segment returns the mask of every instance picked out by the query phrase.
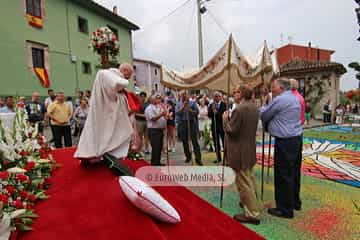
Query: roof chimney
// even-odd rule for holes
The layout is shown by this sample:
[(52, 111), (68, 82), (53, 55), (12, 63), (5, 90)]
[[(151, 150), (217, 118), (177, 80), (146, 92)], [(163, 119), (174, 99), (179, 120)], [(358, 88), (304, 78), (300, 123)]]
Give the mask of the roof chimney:
[(118, 15), (118, 11), (117, 6), (114, 6), (113, 9), (113, 14)]
[(318, 48), (317, 51), (317, 61), (320, 62), (320, 48)]
[(309, 42), (308, 45), (308, 61), (309, 61), (313, 60), (311, 58), (311, 42)]

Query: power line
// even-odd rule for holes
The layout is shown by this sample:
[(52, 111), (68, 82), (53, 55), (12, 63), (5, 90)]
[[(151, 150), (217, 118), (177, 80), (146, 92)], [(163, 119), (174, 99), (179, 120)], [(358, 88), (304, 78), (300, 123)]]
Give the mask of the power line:
[(196, 8), (194, 4), (192, 10), (191, 14), (192, 13), (190, 18), (189, 21), (186, 33), (187, 39), (186, 39), (187, 41), (190, 37), (190, 32), (191, 28), (194, 24), (194, 20), (193, 22), (195, 16), (196, 10)]
[(173, 10), (168, 14), (157, 20), (151, 23), (147, 26), (144, 28), (143, 29), (143, 30), (138, 33), (137, 32), (137, 37), (141, 36), (141, 35), (153, 26), (158, 24), (164, 21), (164, 20), (172, 15), (182, 8), (190, 2), (193, 0), (188, 0), (184, 2)]
[(221, 30), (227, 37), (229, 34), (229, 33), (223, 26), (220, 22), (215, 16), (210, 9), (207, 9), (209, 15)]

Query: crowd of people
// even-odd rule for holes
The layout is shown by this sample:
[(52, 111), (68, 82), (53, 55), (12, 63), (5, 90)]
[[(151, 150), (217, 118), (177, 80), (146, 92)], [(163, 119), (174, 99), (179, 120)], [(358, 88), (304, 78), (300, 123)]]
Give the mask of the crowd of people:
[[(355, 115), (359, 113), (359, 107), (357, 103), (353, 103), (353, 104), (348, 103), (347, 105), (341, 104), (337, 105), (335, 109), (335, 124), (342, 124), (344, 123), (345, 115)], [(323, 122), (326, 123), (331, 123), (332, 114), (331, 111), (331, 105), (329, 101), (325, 103), (323, 107)]]
[[(28, 122), (39, 125), (39, 131), (43, 131), (44, 127), (49, 125), (53, 136), (53, 141), (56, 148), (69, 147), (73, 145), (72, 136), (80, 136), (86, 124), (89, 113), (89, 99), (94, 98), (100, 98), (92, 101), (91, 105), (97, 102), (103, 102), (101, 106), (92, 107), (92, 121), (97, 121), (99, 116), (106, 121), (112, 121), (116, 125), (116, 117), (129, 116), (127, 123), (130, 130), (123, 136), (125, 141), (131, 133), (131, 142), (137, 141), (139, 145), (137, 150), (146, 154), (151, 154), (151, 164), (155, 166), (162, 166), (161, 158), (163, 153), (175, 152), (176, 137), (180, 140), (185, 156), (184, 161), (202, 166), (201, 138), (203, 139), (206, 126), (210, 125), (212, 139), (214, 143), (216, 155), (215, 163), (225, 162), (236, 172), (236, 183), (240, 196), (239, 206), (244, 209), (244, 214), (238, 214), (233, 217), (240, 222), (256, 224), (260, 223), (260, 206), (257, 199), (255, 179), (253, 173), (256, 162), (256, 138), (259, 125), (275, 139), (274, 162), (274, 180), (276, 208), (268, 208), (268, 213), (274, 216), (288, 218), (294, 218), (294, 210), (301, 211), (302, 203), (300, 197), (300, 183), (302, 155), (302, 142), (303, 125), (309, 121), (311, 111), (298, 91), (298, 82), (294, 79), (279, 78), (273, 81), (271, 89), (263, 88), (260, 94), (260, 106), (255, 100), (255, 91), (248, 85), (237, 85), (231, 96), (225, 96), (218, 92), (214, 92), (211, 97), (206, 94), (189, 94), (184, 90), (177, 93), (169, 91), (164, 95), (153, 92), (149, 97), (145, 91), (137, 94), (140, 105), (135, 112), (130, 108), (129, 97), (124, 89), (127, 85), (127, 79), (131, 78), (132, 70), (130, 65), (106, 72), (103, 76), (98, 75), (94, 89), (97, 89), (93, 97), (91, 91), (79, 92), (74, 102), (70, 97), (66, 98), (63, 92), (48, 91), (48, 96), (42, 103), (39, 92), (34, 92), (28, 102), (25, 98), (20, 98), (16, 104), (13, 97), (9, 96), (5, 98), (0, 109), (1, 113), (10, 113), (15, 111), (15, 104), (25, 109), (28, 114)], [(83, 151), (90, 147), (85, 136), (79, 144), (83, 150), (76, 154), (78, 158), (85, 156)], [(86, 138), (95, 134), (95, 130), (88, 126)], [(119, 103), (125, 106), (119, 114), (113, 110), (119, 108)], [(99, 129), (103, 129), (103, 122), (95, 123)], [(103, 116), (106, 110), (115, 117)], [(110, 141), (116, 141), (109, 132)], [(328, 122), (328, 114), (323, 118)], [(119, 78), (117, 83), (114, 78)], [(105, 100), (104, 95), (109, 95)], [(111, 100), (113, 105), (108, 105)], [(125, 96), (120, 98), (118, 94)], [(106, 105), (108, 109), (102, 109)], [(331, 109), (327, 106), (325, 110)], [(100, 155), (96, 152), (94, 156)]]
[(71, 97), (65, 98), (64, 92), (56, 92), (52, 89), (48, 89), (48, 96), (42, 102), (39, 92), (32, 92), (31, 99), (27, 100), (25, 97), (21, 97), (17, 100), (12, 96), (4, 97), (3, 106), (0, 106), (0, 113), (15, 113), (16, 107), (23, 108), (27, 113), (29, 122), (34, 125), (37, 124), (40, 132), (43, 133), (44, 127), (49, 126), (52, 134), (52, 139), (50, 140), (56, 148), (69, 147), (73, 146), (72, 136), (79, 136), (84, 126), (88, 112), (88, 101), (91, 95), (91, 91), (87, 90), (86, 92), (80, 91), (78, 93), (78, 97), (73, 101)]

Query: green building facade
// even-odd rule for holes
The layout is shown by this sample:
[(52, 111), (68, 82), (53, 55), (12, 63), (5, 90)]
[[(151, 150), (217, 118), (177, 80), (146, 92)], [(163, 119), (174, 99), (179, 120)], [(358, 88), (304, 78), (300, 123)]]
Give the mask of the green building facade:
[[(90, 0), (3, 0), (0, 10), (0, 31), (1, 35), (0, 44), (0, 69), (1, 73), (0, 80), (1, 84), (0, 91), (1, 96), (8, 95), (29, 96), (34, 91), (38, 91), (43, 96), (47, 95), (48, 88), (43, 87), (33, 68), (34, 60), (31, 49), (33, 47), (43, 47), (45, 52), (44, 59), (50, 82), (50, 88), (56, 91), (62, 91), (69, 96), (74, 96), (77, 89), (83, 90), (90, 89), (96, 74), (100, 60), (98, 55), (89, 50), (90, 37), (93, 30), (103, 26), (108, 26), (117, 33), (120, 41), (120, 51), (119, 62), (132, 62), (132, 42), (131, 31), (139, 29), (136, 25)], [(42, 28), (31, 26), (27, 16), (28, 11), (35, 11), (28, 7), (41, 9)]]

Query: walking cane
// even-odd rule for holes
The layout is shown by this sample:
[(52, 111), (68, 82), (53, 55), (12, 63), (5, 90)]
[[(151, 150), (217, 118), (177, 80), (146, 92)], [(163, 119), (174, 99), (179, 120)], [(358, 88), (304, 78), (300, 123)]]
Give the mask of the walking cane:
[[(230, 91), (231, 73), (231, 57), (232, 41), (232, 33), (229, 38), (228, 53), (227, 66), (228, 70), (227, 89), (228, 96), (230, 95)], [(221, 173), (222, 177), (221, 179), (220, 198), (220, 207), (221, 209), (223, 204), (224, 186), (224, 174), (225, 168), (226, 154), (224, 154), (224, 156)], [(219, 138), (219, 142), (220, 144), (220, 140)], [(227, 107), (229, 107), (228, 105)]]
[(265, 182), (269, 183), (269, 178), (270, 164), (271, 150), (271, 146), (272, 138), (270, 134), (269, 135), (269, 139), (268, 148), (268, 152), (267, 167), (267, 181)]
[[(213, 110), (213, 114), (214, 130), (214, 135), (216, 136), (213, 136), (215, 143), (214, 145), (216, 154), (217, 162), (218, 165), (220, 163), (219, 154), (220, 154), (219, 149), (220, 147), (220, 139), (218, 139), (217, 126), (215, 113), (213, 109), (212, 112)], [(217, 144), (218, 143), (219, 143), (219, 145)], [(219, 141), (216, 141), (218, 140), (219, 140)]]
[[(187, 115), (187, 128), (188, 132), (187, 130), (188, 140), (189, 146), (190, 156), (191, 164), (194, 165), (194, 163), (192, 155), (192, 146), (191, 137), (190, 133), (191, 135), (190, 122), (190, 113), (188, 108)], [(189, 109), (190, 107), (190, 103), (188, 103), (189, 105)]]
[(165, 135), (166, 141), (166, 163), (168, 167), (168, 170), (170, 165), (169, 162), (169, 146), (168, 139), (169, 141), (168, 136), (168, 124), (166, 120), (166, 130), (165, 128), (166, 137)]

